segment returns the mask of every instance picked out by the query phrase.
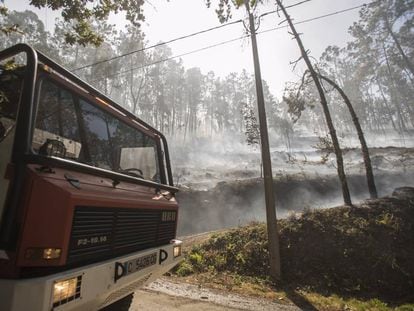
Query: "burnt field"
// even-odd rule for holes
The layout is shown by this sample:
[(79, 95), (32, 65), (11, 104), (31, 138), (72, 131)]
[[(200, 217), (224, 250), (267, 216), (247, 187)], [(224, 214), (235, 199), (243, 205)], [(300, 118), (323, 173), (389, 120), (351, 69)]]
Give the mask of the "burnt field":
[[(186, 183), (182, 185), (177, 197), (180, 204), (180, 213), (178, 231), (179, 236), (242, 225), (254, 221), (265, 221), (265, 206), (262, 180), (260, 176), (260, 171), (247, 168), (238, 169), (230, 165), (227, 169), (210, 167), (203, 170), (193, 170), (185, 175)], [(276, 194), (276, 205), (278, 218), (284, 218), (293, 213), (301, 213), (304, 209), (333, 207), (342, 204), (342, 197), (332, 157), (327, 162), (322, 163), (318, 154), (311, 154), (299, 153), (292, 155), (274, 152), (272, 156), (274, 165), (274, 182)], [(371, 157), (373, 164), (377, 188), (380, 196), (389, 195), (395, 187), (414, 186), (414, 150), (410, 148), (389, 148), (376, 148), (371, 151)], [(345, 157), (347, 164), (348, 181), (354, 204), (369, 198), (367, 190), (365, 177), (359, 150), (355, 149), (350, 149), (345, 151)]]

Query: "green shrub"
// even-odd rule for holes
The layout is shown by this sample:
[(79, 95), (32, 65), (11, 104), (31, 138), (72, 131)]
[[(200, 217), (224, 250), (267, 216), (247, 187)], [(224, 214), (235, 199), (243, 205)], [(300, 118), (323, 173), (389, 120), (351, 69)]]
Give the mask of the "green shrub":
[(203, 256), (199, 253), (195, 252), (191, 252), (188, 256), (190, 262), (193, 266), (197, 267), (202, 268), (203, 260)]
[(177, 275), (182, 277), (190, 275), (194, 273), (194, 270), (192, 265), (185, 261), (182, 261), (175, 270), (175, 272)]

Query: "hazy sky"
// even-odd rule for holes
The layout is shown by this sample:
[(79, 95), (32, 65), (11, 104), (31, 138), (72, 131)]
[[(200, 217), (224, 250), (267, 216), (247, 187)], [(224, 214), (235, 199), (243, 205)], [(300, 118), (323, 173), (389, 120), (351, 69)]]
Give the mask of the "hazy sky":
[[(204, 4), (204, 0), (172, 0), (168, 2), (161, 0), (152, 0), (155, 9), (149, 6), (146, 9), (147, 24), (143, 27), (149, 41), (167, 40), (178, 36), (219, 25), (214, 9), (208, 9)], [(273, 92), (279, 97), (286, 81), (295, 80), (303, 71), (303, 66), (297, 66), (296, 73), (292, 73), (292, 66), (290, 62), (295, 60), (300, 56), (296, 43), (285, 29), (278, 30), (258, 35), (258, 44), (263, 78), (269, 83)], [(244, 68), (253, 73), (251, 47), (249, 40), (235, 42), (183, 57), (184, 64), (188, 67), (198, 66), (205, 72), (212, 70), (218, 75), (224, 76), (233, 71), (239, 71)], [(296, 26), (299, 32), (304, 33), (302, 37), (307, 48), (311, 50), (311, 55), (318, 58), (328, 45), (336, 45), (343, 46), (350, 38), (347, 31), (350, 25), (358, 19), (358, 10), (347, 12)], [(200, 48), (242, 36), (244, 32), (244, 27), (240, 23), (189, 39), (178, 42), (170, 45), (174, 54), (180, 54)], [(368, 2), (361, 0), (314, 0), (288, 10), (296, 22), (360, 5)], [(259, 31), (277, 27), (283, 19), (275, 14), (263, 17)], [(268, 5), (260, 10), (262, 12), (273, 11), (275, 8), (271, 0)], [(235, 13), (233, 20), (237, 20), (246, 16), (244, 10)], [(289, 0), (284, 3), (290, 5), (300, 1)]]
[[(145, 7), (146, 22), (142, 26), (149, 44), (164, 41), (219, 25), (214, 9), (205, 7), (205, 0), (152, 0)], [(300, 56), (295, 42), (285, 28), (258, 35), (258, 43), (262, 73), (263, 78), (268, 82), (273, 93), (280, 98), (286, 81), (297, 80), (303, 71), (303, 63), (297, 66), (294, 73), (290, 62), (295, 60)], [(249, 40), (245, 39), (182, 57), (185, 68), (200, 67), (204, 74), (211, 70), (218, 76), (224, 77), (231, 72), (239, 72), (244, 68), (253, 73), (251, 47)], [(348, 32), (349, 26), (358, 19), (358, 9), (296, 26), (298, 31), (304, 34), (302, 38), (306, 47), (317, 59), (328, 45), (336, 45), (343, 46), (350, 38)], [(201, 35), (169, 44), (175, 56), (242, 36), (246, 33), (242, 24), (238, 23)], [(369, 2), (369, 0), (313, 0), (288, 10), (296, 22), (342, 10)], [(53, 29), (54, 20), (57, 14), (49, 9), (37, 10), (28, 5), (29, 0), (6, 0), (5, 3), (9, 8), (19, 10), (27, 9), (34, 10), (49, 29)], [(261, 20), (259, 31), (277, 27), (283, 19), (272, 13)], [(123, 16), (112, 16), (110, 21), (123, 28), (125, 24)], [(260, 8), (259, 14), (276, 9), (270, 0), (268, 5)], [(245, 10), (234, 11), (234, 21), (245, 17)], [(301, 0), (284, 0), (286, 5), (297, 3)]]

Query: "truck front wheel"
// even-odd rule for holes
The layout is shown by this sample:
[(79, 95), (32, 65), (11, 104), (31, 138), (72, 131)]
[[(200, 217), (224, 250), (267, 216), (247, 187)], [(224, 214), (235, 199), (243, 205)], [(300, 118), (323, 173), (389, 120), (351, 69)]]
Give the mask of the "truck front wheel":
[(133, 298), (133, 294), (129, 294), (129, 295), (107, 306), (99, 310), (102, 311), (128, 311), (132, 302)]

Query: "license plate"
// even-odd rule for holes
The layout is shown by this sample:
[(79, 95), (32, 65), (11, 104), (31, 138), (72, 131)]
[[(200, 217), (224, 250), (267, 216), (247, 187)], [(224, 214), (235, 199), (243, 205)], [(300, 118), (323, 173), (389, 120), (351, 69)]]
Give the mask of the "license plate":
[(144, 269), (148, 267), (156, 264), (157, 260), (157, 253), (155, 252), (148, 255), (146, 255), (139, 257), (133, 259), (122, 263), (117, 262), (115, 265), (115, 282), (121, 278), (125, 276), (136, 272)]

